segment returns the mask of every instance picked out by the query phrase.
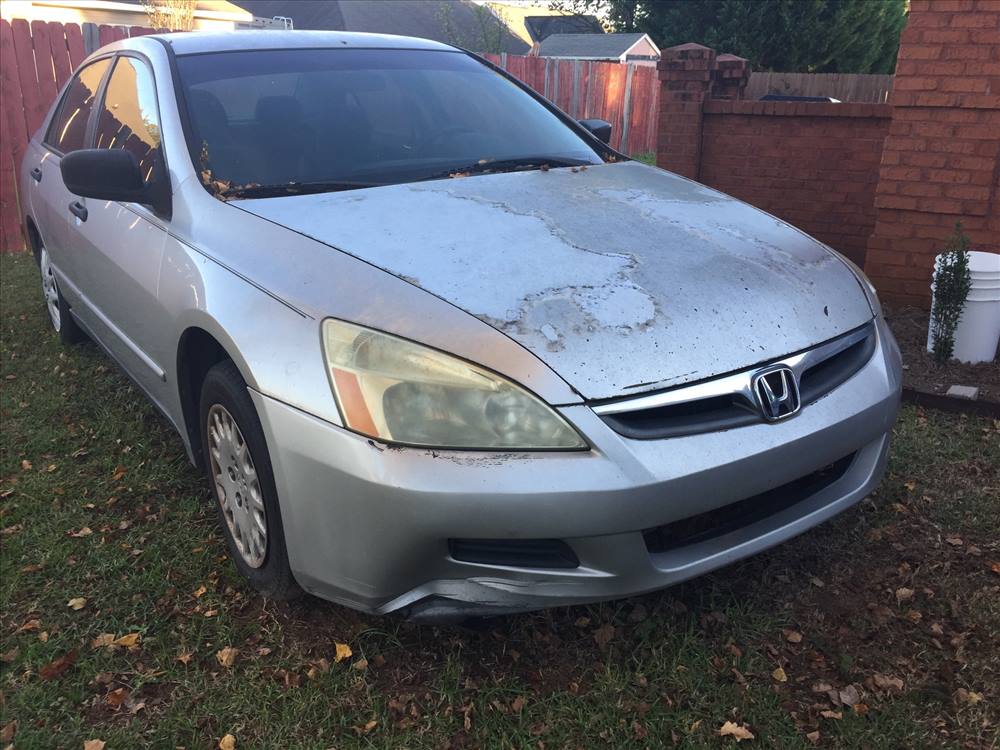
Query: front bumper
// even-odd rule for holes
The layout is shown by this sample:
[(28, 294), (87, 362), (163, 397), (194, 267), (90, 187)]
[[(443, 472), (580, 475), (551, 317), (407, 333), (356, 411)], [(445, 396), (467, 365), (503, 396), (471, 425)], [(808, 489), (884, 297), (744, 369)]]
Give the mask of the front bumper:
[[(384, 613), (402, 609), (424, 619), (513, 612), (629, 596), (665, 587), (753, 554), (795, 536), (858, 502), (878, 484), (885, 466), (891, 428), (898, 409), (901, 383), (899, 351), (883, 320), (878, 323), (878, 344), (870, 361), (850, 379), (788, 421), (660, 440), (632, 440), (614, 433), (587, 405), (565, 407), (560, 410), (593, 444), (590, 452), (498, 454), (389, 447), (349, 432), (251, 390), (264, 428), (276, 479), (291, 567), (300, 585), (313, 594), (366, 611)], [(641, 532), (750, 497), (793, 481), (849, 455), (854, 456), (840, 478), (792, 506), (712, 538), (663, 552), (651, 552)], [(571, 547), (581, 563), (573, 569), (528, 568), (460, 562), (449, 555), (448, 539), (560, 539)]]

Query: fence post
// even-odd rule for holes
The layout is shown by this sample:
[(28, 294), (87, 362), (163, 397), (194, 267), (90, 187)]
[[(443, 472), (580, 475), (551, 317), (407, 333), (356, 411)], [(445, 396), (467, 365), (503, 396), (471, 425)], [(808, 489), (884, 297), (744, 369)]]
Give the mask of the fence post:
[(734, 100), (742, 100), (750, 75), (750, 66), (748, 60), (731, 54), (721, 54), (716, 57), (716, 62), (713, 74), (711, 93), (711, 98)]
[(710, 92), (716, 53), (712, 50), (699, 44), (689, 43), (665, 49), (658, 64), (658, 75), (661, 82), (656, 165), (695, 180), (699, 177), (702, 137), (703, 105)]

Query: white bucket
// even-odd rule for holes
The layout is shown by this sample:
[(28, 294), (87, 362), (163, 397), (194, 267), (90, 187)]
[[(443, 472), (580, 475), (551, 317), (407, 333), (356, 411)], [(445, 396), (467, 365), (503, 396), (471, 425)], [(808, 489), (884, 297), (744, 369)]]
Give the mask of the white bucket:
[[(969, 251), (969, 261), (971, 288), (955, 333), (954, 358), (967, 363), (989, 362), (994, 360), (1000, 340), (1000, 254), (977, 251)], [(928, 333), (927, 351), (933, 351), (932, 328)], [(941, 258), (940, 254), (935, 261), (935, 271)], [(932, 310), (934, 286), (932, 282)]]

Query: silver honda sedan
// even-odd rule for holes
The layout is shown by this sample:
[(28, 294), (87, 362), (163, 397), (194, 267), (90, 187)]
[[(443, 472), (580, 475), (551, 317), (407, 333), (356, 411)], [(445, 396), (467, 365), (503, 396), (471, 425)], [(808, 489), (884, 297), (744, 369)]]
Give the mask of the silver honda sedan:
[(848, 508), (872, 490), (881, 478), (900, 394), (900, 357), (869, 281), (844, 257), (772, 216), (680, 176), (630, 160), (607, 146), (611, 126), (596, 120), (576, 122), (503, 72), (468, 52), (425, 40), (344, 32), (248, 32), (151, 35), (115, 43), (92, 54), (72, 77), (27, 150), (21, 177), (23, 211), (52, 324), (64, 343), (88, 337), (105, 348), (178, 430), (192, 461), (207, 473), (233, 563), (256, 589), (279, 599), (306, 592), (367, 611), (429, 620), (502, 613), (621, 597), (666, 587), (775, 545)]

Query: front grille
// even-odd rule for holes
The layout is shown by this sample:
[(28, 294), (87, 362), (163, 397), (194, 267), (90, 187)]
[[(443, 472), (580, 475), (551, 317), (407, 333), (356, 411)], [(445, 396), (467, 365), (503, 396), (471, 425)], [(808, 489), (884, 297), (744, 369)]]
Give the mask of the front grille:
[[(874, 324), (870, 324), (806, 351), (738, 373), (624, 401), (595, 405), (595, 410), (610, 427), (623, 436), (635, 439), (658, 439), (730, 429), (763, 422), (763, 418), (751, 397), (749, 383), (753, 373), (778, 362), (787, 363), (795, 371), (799, 382), (800, 402), (803, 407), (827, 394), (847, 380), (864, 366), (875, 352), (876, 338)], [(642, 408), (642, 404), (661, 398), (669, 403)], [(687, 399), (684, 392), (698, 390), (696, 397)], [(717, 382), (720, 390), (731, 389), (727, 392), (713, 393), (713, 387)], [(636, 402), (637, 408), (629, 409), (631, 402)]]
[(553, 539), (450, 539), (448, 543), (450, 556), (458, 561), (501, 566), (531, 568), (575, 568), (579, 566), (579, 560), (571, 548), (564, 541)]
[(840, 479), (846, 472), (854, 458), (853, 453), (812, 473), (775, 488), (745, 499), (699, 514), (661, 526), (645, 530), (643, 534), (647, 549), (651, 553), (664, 553), (715, 538), (762, 520), (808, 499)]

